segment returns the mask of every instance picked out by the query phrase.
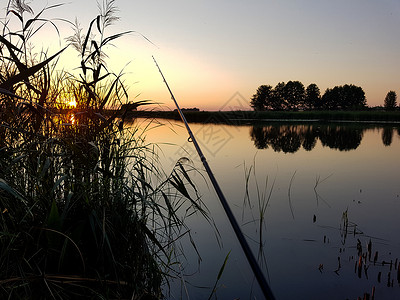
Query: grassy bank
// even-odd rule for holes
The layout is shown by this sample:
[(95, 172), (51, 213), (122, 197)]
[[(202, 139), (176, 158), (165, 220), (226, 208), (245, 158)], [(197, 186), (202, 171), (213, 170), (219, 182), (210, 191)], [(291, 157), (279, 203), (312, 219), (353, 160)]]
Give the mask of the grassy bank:
[[(369, 110), (367, 111), (303, 111), (299, 112), (281, 111), (217, 111), (213, 112), (203, 111), (197, 112), (191, 111), (183, 112), (188, 122), (209, 123), (219, 123), (239, 125), (242, 124), (251, 124), (270, 121), (309, 121), (332, 122), (336, 121), (357, 122), (391, 122), (395, 123), (400, 122), (400, 111), (394, 111), (390, 112)], [(177, 111), (134, 111), (129, 114), (130, 117), (140, 117), (159, 118), (181, 120)]]

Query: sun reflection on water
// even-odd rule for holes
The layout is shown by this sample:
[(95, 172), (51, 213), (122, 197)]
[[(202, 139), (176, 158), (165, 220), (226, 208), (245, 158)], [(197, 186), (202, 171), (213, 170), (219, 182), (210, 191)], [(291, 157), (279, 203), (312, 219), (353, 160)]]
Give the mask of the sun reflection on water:
[(69, 120), (72, 125), (74, 125), (76, 123), (75, 114), (73, 113), (71, 113), (69, 117)]

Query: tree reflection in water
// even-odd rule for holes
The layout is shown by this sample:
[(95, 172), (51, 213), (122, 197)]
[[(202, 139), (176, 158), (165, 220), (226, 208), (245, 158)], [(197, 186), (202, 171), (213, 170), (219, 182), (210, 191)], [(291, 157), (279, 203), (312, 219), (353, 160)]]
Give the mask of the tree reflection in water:
[[(319, 125), (295, 124), (291, 125), (283, 124), (273, 124), (275, 125), (255, 126), (252, 127), (250, 133), (251, 139), (254, 143), (255, 147), (259, 149), (266, 149), (270, 147), (276, 152), (293, 153), (297, 152), (302, 146), (305, 151), (311, 151), (316, 145), (318, 138), (323, 146), (342, 151), (347, 151), (357, 149), (361, 142), (364, 132), (367, 128), (356, 127), (341, 125)], [(383, 141), (385, 145), (390, 145), (393, 132), (392, 128), (385, 129), (383, 136)]]
[(392, 143), (394, 132), (393, 133), (393, 128), (384, 128), (382, 134), (382, 141), (385, 146), (390, 146)]

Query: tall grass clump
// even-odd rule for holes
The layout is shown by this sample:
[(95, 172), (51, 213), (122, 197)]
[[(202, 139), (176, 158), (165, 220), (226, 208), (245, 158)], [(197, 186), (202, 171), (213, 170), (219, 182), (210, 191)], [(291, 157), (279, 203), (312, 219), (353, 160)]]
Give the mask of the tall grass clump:
[[(174, 266), (179, 255), (176, 243), (187, 231), (180, 209), (186, 216), (198, 212), (207, 216), (185, 164), (179, 160), (170, 175), (165, 175), (157, 164), (157, 157), (152, 145), (146, 144), (143, 133), (138, 127), (128, 126), (114, 114), (105, 113), (107, 107), (117, 107), (128, 102), (128, 95), (120, 74), (111, 73), (105, 65), (107, 44), (129, 32), (108, 36), (105, 30), (117, 20), (114, 0), (106, 0), (100, 7), (99, 14), (89, 25), (85, 35), (76, 21), (75, 34), (67, 40), (80, 53), (79, 75), (56, 70), (57, 61), (64, 49), (54, 53), (33, 53), (29, 41), (44, 24), (56, 25), (51, 21), (46, 21), (43, 16), (47, 10), (58, 6), (48, 7), (36, 14), (24, 0), (10, 0), (7, 5), (0, 41), (0, 288), (0, 298), (19, 299), (76, 299), (80, 298), (101, 299), (158, 299), (163, 297), (162, 288), (175, 273)], [(77, 105), (74, 110), (65, 110), (65, 97), (76, 99)], [(131, 104), (131, 108), (146, 103), (138, 102)], [(11, 28), (11, 24), (19, 24), (19, 29)]]

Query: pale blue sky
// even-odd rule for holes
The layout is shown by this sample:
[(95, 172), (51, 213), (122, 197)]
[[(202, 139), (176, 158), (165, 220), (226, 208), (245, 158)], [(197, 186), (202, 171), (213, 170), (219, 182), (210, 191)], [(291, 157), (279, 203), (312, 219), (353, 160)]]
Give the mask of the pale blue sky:
[[(177, 99), (183, 107), (217, 110), (237, 92), (248, 100), (260, 84), (276, 85), (280, 81), (299, 80), (306, 86), (311, 83), (316, 83), (323, 93), (327, 88), (345, 84), (354, 84), (364, 88), (369, 106), (382, 105), (387, 91), (394, 90), (400, 95), (400, 0), (339, 0), (331, 1), (323, 0), (281, 1), (275, 0), (231, 1), (190, 1), (176, 0), (164, 1), (154, 0), (144, 1), (116, 0), (121, 20), (114, 26), (113, 31), (136, 30), (151, 40), (156, 46), (149, 43), (138, 35), (128, 36), (116, 43), (118, 49), (110, 49), (110, 63), (116, 72), (128, 62), (126, 81), (133, 96), (139, 94), (139, 99), (151, 99), (173, 108), (169, 95), (150, 56), (156, 57)], [(72, 0), (63, 7), (49, 12), (47, 16), (64, 17), (73, 21), (76, 15), (84, 27), (98, 14), (96, 0)], [(61, 34), (65, 37), (71, 33), (69, 26), (61, 26)], [(34, 0), (35, 7), (46, 1)], [(60, 3), (53, 0), (48, 0), (49, 4)]]

